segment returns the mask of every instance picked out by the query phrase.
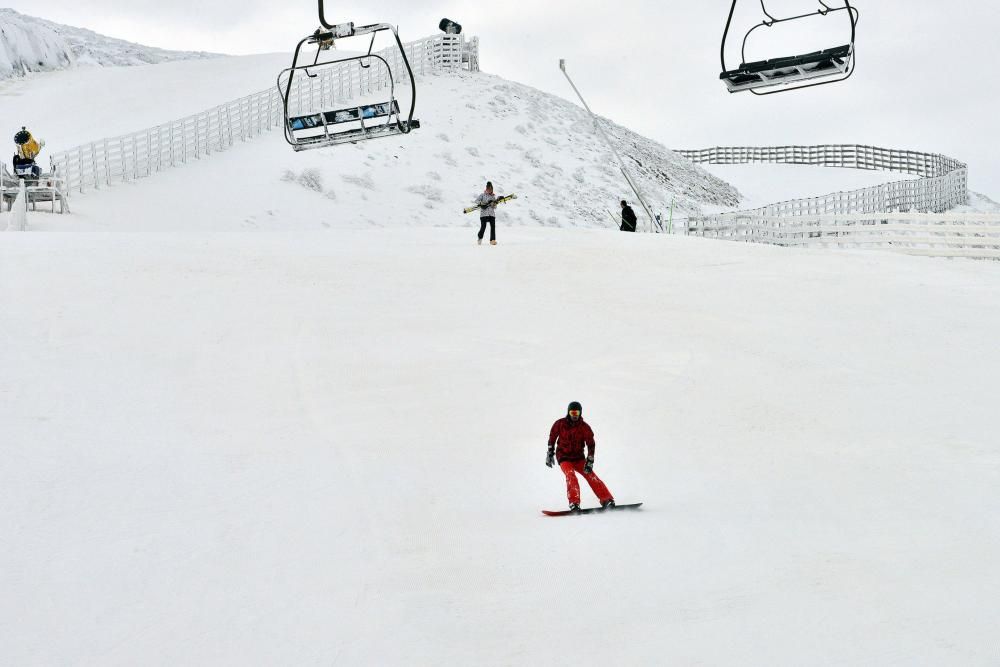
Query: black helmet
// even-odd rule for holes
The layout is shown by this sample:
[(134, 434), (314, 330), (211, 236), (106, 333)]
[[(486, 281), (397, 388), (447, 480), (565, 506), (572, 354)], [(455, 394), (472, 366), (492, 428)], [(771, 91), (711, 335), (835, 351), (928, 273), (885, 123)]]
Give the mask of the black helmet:
[(569, 416), (569, 412), (575, 410), (580, 411), (582, 416), (582, 404), (576, 401), (574, 401), (568, 404), (567, 411), (567, 416)]
[(14, 136), (14, 142), (18, 145), (23, 145), (27, 143), (31, 138), (30, 134), (25, 127), (22, 127), (22, 130), (17, 132)]

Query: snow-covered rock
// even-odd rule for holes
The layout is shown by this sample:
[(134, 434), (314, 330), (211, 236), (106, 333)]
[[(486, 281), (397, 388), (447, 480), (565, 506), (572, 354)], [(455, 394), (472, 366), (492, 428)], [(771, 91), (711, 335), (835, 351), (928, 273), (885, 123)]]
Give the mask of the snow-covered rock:
[(62, 25), (42, 19), (21, 14), (9, 8), (1, 8), (0, 13), (0, 79), (22, 76), (28, 73), (66, 69), (78, 65), (127, 66), (216, 57), (212, 54), (197, 52), (178, 52), (149, 47), (109, 37), (84, 29)]

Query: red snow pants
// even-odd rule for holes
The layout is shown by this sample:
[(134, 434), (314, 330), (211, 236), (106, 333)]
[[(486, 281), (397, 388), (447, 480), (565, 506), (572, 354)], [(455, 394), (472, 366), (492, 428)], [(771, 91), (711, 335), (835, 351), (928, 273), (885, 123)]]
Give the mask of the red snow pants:
[(580, 487), (576, 475), (582, 475), (594, 493), (602, 503), (614, 498), (606, 486), (594, 472), (584, 473), (586, 462), (581, 460), (573, 462), (569, 461), (560, 462), (559, 466), (566, 478), (568, 499), (570, 503), (580, 504)]

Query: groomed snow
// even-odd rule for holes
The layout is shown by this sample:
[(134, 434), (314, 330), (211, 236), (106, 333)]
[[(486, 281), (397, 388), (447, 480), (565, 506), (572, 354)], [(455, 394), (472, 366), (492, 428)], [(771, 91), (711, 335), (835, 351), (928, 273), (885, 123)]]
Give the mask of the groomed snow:
[[(499, 247), (476, 247), (469, 229), (395, 229), (303, 233), (6, 234), (0, 237), (0, 526), (0, 663), (13, 665), (258, 664), (628, 664), (930, 664), (997, 665), (1000, 455), (997, 449), (995, 403), (1000, 391), (1000, 276), (997, 265), (834, 251), (801, 251), (700, 240), (585, 230), (502, 229)], [(598, 439), (597, 469), (620, 501), (646, 501), (639, 513), (550, 519), (538, 511), (565, 505), (562, 476), (542, 466), (548, 429), (570, 400), (581, 400)]]

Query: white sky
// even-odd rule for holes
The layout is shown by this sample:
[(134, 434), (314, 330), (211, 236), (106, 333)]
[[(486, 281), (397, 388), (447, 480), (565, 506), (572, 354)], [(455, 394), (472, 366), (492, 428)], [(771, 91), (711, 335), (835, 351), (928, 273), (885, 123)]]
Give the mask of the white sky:
[[(566, 58), (572, 75), (594, 110), (675, 148), (728, 144), (865, 143), (945, 153), (970, 163), (971, 187), (1000, 198), (1000, 160), (995, 151), (997, 94), (990, 73), (999, 54), (1000, 4), (990, 0), (949, 3), (927, 0), (859, 0), (858, 68), (854, 78), (843, 84), (763, 98), (728, 94), (718, 79), (720, 39), (729, 7), (729, 0), (621, 0), (511, 0), (495, 4), (465, 0), (384, 1), (380, 2), (328, 2), (327, 19), (398, 23), (403, 40), (434, 34), (443, 15), (462, 23), (468, 34), (481, 37), (481, 63), (484, 70), (572, 99), (574, 95), (558, 69), (558, 58)], [(313, 0), (174, 0), (170, 2), (103, 0), (13, 0), (9, 5), (17, 11), (154, 46), (239, 54), (288, 51), (318, 24)], [(766, 58), (846, 44), (849, 27), (841, 11), (835, 18), (806, 20), (773, 31), (759, 30), (756, 55)], [(768, 8), (775, 15), (799, 13), (819, 6), (814, 0), (766, 0)], [(749, 22), (759, 16), (757, 0), (739, 0)], [(737, 44), (750, 23), (733, 35)]]

